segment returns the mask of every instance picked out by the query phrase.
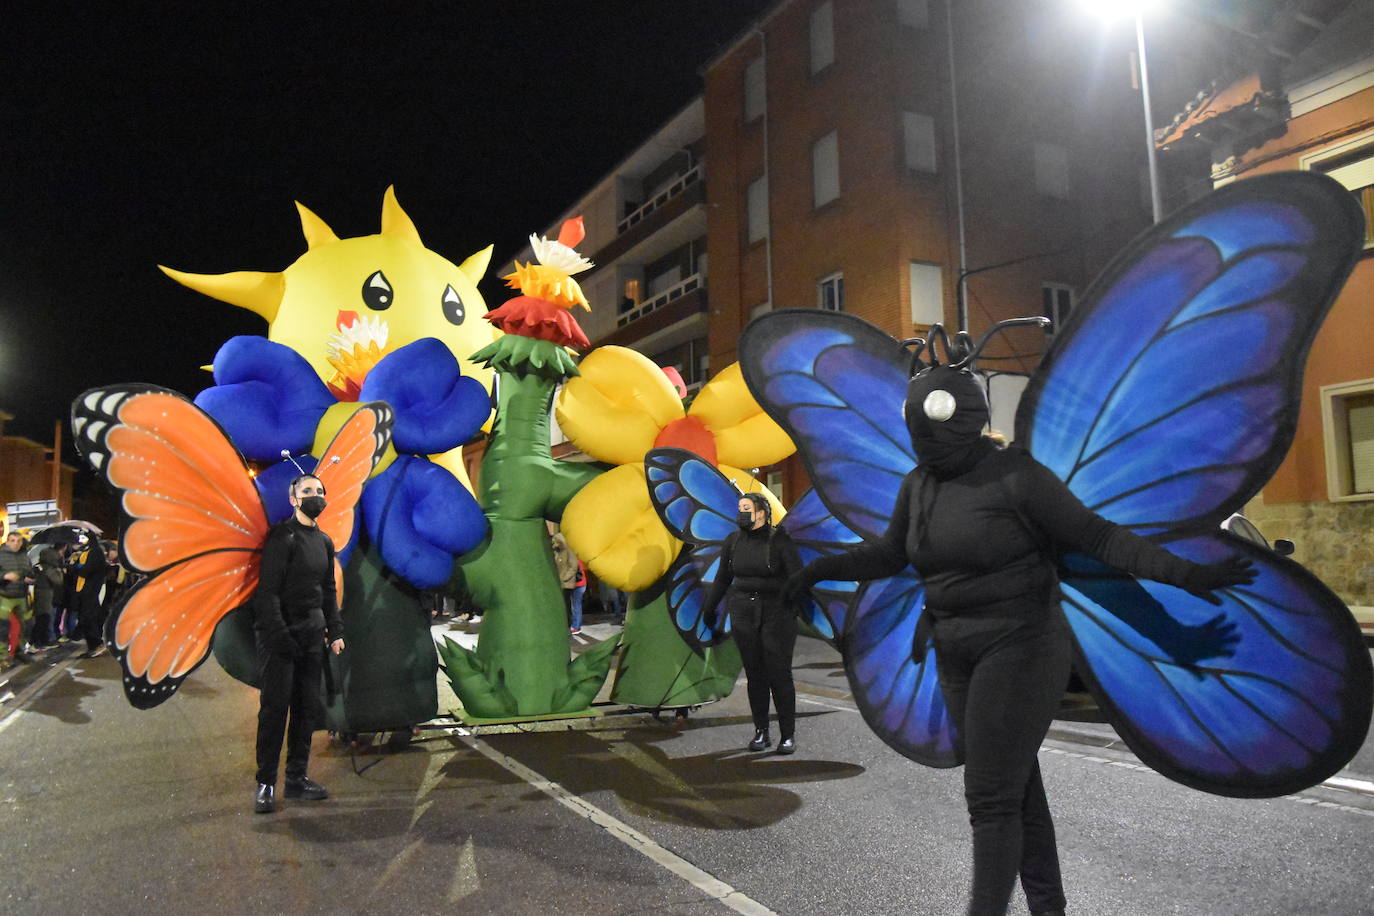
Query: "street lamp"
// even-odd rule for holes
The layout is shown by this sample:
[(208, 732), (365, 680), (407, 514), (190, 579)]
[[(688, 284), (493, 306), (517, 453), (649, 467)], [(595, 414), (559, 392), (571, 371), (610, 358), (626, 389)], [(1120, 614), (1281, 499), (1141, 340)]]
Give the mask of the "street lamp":
[(1157, 0), (1079, 0), (1081, 6), (1103, 19), (1111, 20), (1125, 14), (1133, 15), (1135, 23), (1147, 146), (1147, 159), (1153, 222), (1159, 222), (1163, 214), (1163, 207), (1159, 176), (1157, 152), (1154, 140), (1154, 133), (1146, 55), (1145, 35), (1143, 18), (1145, 12), (1157, 5)]

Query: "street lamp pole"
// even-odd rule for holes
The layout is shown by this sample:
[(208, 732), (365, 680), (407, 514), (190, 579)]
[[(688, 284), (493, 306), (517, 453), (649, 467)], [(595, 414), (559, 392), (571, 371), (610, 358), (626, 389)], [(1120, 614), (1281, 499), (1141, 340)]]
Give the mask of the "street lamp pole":
[(1154, 139), (1154, 132), (1146, 53), (1143, 12), (1138, 6), (1135, 12), (1135, 22), (1147, 148), (1147, 158), (1153, 222), (1158, 223), (1163, 215), (1163, 206), (1159, 172), (1157, 151)]

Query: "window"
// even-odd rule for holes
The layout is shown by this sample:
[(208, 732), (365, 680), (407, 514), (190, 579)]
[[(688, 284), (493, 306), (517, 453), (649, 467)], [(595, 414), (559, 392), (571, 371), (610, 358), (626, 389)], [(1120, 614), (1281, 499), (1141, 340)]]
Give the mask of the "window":
[(912, 261), (910, 265), (910, 286), (911, 318), (912, 324), (928, 326), (944, 320), (943, 272), (940, 265)]
[(1374, 378), (1326, 386), (1320, 389), (1323, 417), (1328, 493), (1331, 502), (1344, 502), (1374, 499)]
[(899, 24), (906, 26), (921, 29), (927, 28), (929, 24), (929, 5), (928, 0), (898, 0), (897, 6)]
[(937, 169), (935, 131), (935, 122), (931, 116), (912, 112), (903, 112), (903, 133), (905, 164), (908, 170), (933, 174)]
[(1074, 291), (1072, 287), (1059, 283), (1046, 282), (1042, 286), (1042, 315), (1051, 319), (1052, 323), (1050, 329), (1051, 334), (1057, 332), (1069, 318), (1074, 304)]
[(834, 62), (833, 4), (828, 0), (816, 7), (812, 12), (810, 18), (810, 73), (814, 75), (819, 73)]
[(1034, 171), (1036, 188), (1041, 194), (1062, 199), (1068, 198), (1070, 194), (1068, 152), (1063, 146), (1035, 141), (1033, 148)]
[(813, 197), (814, 207), (818, 208), (839, 197), (840, 191), (837, 133), (832, 131), (815, 142), (812, 147), (813, 189)]
[(766, 105), (764, 58), (760, 56), (755, 58), (747, 65), (744, 75), (744, 120), (747, 122), (755, 120), (764, 114)]
[(747, 242), (753, 243), (769, 237), (768, 226), (769, 220), (767, 175), (754, 180), (749, 186), (747, 193)]
[(780, 500), (783, 498), (784, 490), (784, 474), (782, 470), (778, 469), (771, 469), (767, 471), (764, 483), (767, 489), (776, 497)]
[(817, 285), (818, 308), (839, 312), (844, 310), (844, 280), (842, 272), (836, 272), (821, 279)]
[(1374, 247), (1374, 134), (1365, 134), (1338, 146), (1304, 158), (1303, 164), (1310, 169), (1323, 172), (1343, 185), (1352, 192), (1364, 210), (1365, 218), (1365, 248)]

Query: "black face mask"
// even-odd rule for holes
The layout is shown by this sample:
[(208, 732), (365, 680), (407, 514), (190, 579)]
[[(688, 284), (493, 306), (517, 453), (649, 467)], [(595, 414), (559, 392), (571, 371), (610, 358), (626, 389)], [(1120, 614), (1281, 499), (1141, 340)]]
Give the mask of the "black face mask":
[(323, 512), (326, 507), (326, 499), (322, 496), (308, 496), (300, 499), (300, 510), (310, 519), (315, 519)]
[(747, 530), (752, 528), (754, 524), (754, 518), (751, 513), (744, 511), (740, 511), (737, 516), (737, 523), (740, 528)]
[(906, 422), (918, 463), (943, 480), (964, 473), (986, 453), (988, 446), (981, 435), (989, 416), (988, 402), (982, 387), (972, 373), (943, 366), (925, 370), (909, 381), (906, 406)]

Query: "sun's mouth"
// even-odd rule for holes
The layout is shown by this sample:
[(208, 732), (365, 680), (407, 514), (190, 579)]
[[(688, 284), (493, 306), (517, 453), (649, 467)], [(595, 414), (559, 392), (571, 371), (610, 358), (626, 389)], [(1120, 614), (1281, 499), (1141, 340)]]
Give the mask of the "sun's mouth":
[(336, 318), (337, 331), (328, 338), (325, 345), (327, 360), (336, 371), (327, 384), (336, 397), (344, 401), (357, 400), (365, 376), (388, 352), (389, 329), (387, 323), (379, 316), (373, 318), (361, 317), (354, 311), (340, 310)]

